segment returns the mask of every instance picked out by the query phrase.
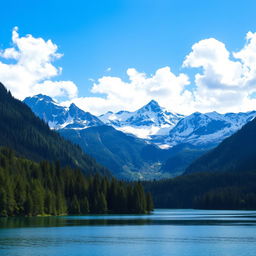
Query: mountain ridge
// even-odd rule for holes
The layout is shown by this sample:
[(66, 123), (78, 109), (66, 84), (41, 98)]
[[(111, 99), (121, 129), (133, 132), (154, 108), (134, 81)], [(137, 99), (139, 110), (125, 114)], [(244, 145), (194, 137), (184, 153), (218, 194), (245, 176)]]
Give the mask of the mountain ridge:
[(48, 125), (35, 115), (29, 107), (24, 103), (14, 98), (6, 89), (2, 83), (0, 83), (0, 146), (9, 147), (16, 151), (18, 155), (34, 161), (39, 161), (46, 160), (56, 162), (54, 161), (59, 161), (62, 166), (69, 166), (81, 169), (87, 173), (93, 173), (98, 172), (107, 174), (108, 172), (105, 168), (99, 165), (94, 159), (83, 153), (79, 146), (75, 145), (61, 137), (59, 134), (52, 130), (50, 130)]
[(256, 118), (255, 118), (245, 125), (239, 130), (235, 133), (226, 139), (215, 148), (210, 151), (196, 160), (186, 169), (186, 173), (197, 172), (202, 172), (206, 171), (210, 172), (229, 171), (256, 171), (256, 147), (255, 149), (256, 141)]
[[(39, 96), (27, 98), (23, 101), (28, 104), (36, 114), (47, 122), (51, 128), (56, 130), (66, 138), (81, 146), (84, 151), (90, 154), (94, 157), (102, 164), (113, 170), (115, 174), (129, 179), (129, 175), (134, 178), (139, 179), (147, 179), (176, 176), (182, 174), (191, 163), (207, 151), (213, 148), (226, 138), (231, 135), (256, 116), (256, 111), (244, 113), (234, 113), (220, 114), (216, 112), (204, 113), (196, 112), (188, 116), (183, 116), (169, 112), (159, 106), (157, 102), (153, 100), (136, 111), (132, 112), (123, 110), (116, 113), (109, 112), (98, 117), (82, 110), (73, 103), (68, 107), (62, 106), (47, 97)], [(152, 152), (144, 149), (155, 146), (159, 147)], [(137, 131), (144, 132), (143, 136), (136, 136)], [(154, 158), (154, 154), (158, 156), (161, 154), (165, 157)], [(132, 147), (137, 156), (133, 156)], [(163, 131), (166, 130), (163, 134), (159, 134), (159, 131)], [(148, 158), (153, 157), (154, 161)]]
[(210, 147), (214, 147), (226, 138), (230, 136), (238, 130), (244, 125), (253, 119), (256, 115), (256, 111), (248, 111), (250, 112), (230, 113), (222, 114), (215, 112), (204, 113), (196, 112), (190, 115), (181, 120), (170, 132), (166, 142), (173, 146), (179, 144), (184, 143), (188, 143), (197, 146), (203, 147), (205, 146)]
[(62, 106), (47, 96), (40, 94), (35, 96), (26, 98), (24, 102), (31, 107), (35, 114), (47, 122), (52, 129), (61, 129), (65, 128), (82, 129), (96, 126), (109, 125), (120, 131), (143, 139), (147, 142), (152, 143), (162, 148), (169, 148), (181, 144), (189, 144), (203, 148), (212, 148), (216, 146), (222, 141), (234, 133), (256, 116), (256, 111), (220, 114), (215, 111), (206, 113), (195, 112), (190, 115), (186, 116), (170, 112), (161, 107), (155, 100), (151, 100), (148, 104), (133, 112), (122, 110), (115, 113), (110, 111), (98, 117), (82, 110), (73, 103), (68, 107)]
[(42, 119), (49, 124), (50, 128), (55, 129), (72, 128), (77, 129), (81, 129), (90, 127), (94, 126), (103, 125), (103, 123), (95, 116), (89, 113), (84, 111), (79, 108), (73, 103), (68, 107), (62, 106), (49, 97), (41, 94), (31, 97), (27, 97), (23, 102), (27, 104), (36, 114), (38, 116)]
[(146, 139), (150, 141), (154, 142), (153, 136), (162, 136), (167, 135), (170, 130), (180, 119), (184, 117), (183, 115), (172, 113), (161, 107), (155, 100), (151, 100), (151, 101), (142, 107), (137, 110), (133, 112), (125, 111), (125, 110), (114, 113), (112, 112), (108, 112), (105, 114), (98, 116), (105, 124), (113, 126), (116, 129), (128, 133), (132, 134), (140, 138)]

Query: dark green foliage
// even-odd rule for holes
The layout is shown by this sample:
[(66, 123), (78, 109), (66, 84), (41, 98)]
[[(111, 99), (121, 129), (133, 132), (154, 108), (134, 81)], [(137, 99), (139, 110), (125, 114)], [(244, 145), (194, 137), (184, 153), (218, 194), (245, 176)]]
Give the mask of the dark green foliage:
[(164, 150), (154, 145), (146, 143), (145, 141), (119, 131), (110, 126), (103, 125), (96, 127), (91, 127), (87, 129), (78, 130), (70, 129), (61, 129), (57, 131), (64, 137), (79, 145), (86, 152), (95, 158), (100, 163), (110, 169), (113, 175), (122, 179), (135, 180), (142, 178), (146, 179), (159, 179), (162, 175), (170, 177), (182, 174), (190, 163), (200, 156), (207, 150), (206, 148), (202, 149), (194, 146), (185, 144), (172, 147), (172, 149)]
[[(163, 160), (163, 159), (167, 158), (168, 152), (167, 150), (162, 150), (154, 145), (149, 145), (142, 140), (116, 130), (110, 126), (103, 125), (96, 127), (91, 127), (87, 129), (78, 130), (70, 129), (62, 129), (58, 131), (61, 135), (77, 144), (86, 152), (96, 159), (100, 163), (108, 168), (117, 177), (124, 179), (137, 180), (141, 175), (141, 170), (151, 170), (153, 165), (152, 164)], [(150, 171), (148, 171), (147, 176), (150, 175)]]
[(91, 176), (87, 176), (79, 170), (73, 169), (67, 167), (61, 168), (58, 162), (54, 164), (44, 161), (39, 164), (27, 159), (16, 157), (12, 150), (5, 148), (0, 148), (0, 216), (24, 216), (49, 215), (76, 214), (99, 213), (146, 213), (152, 211), (152, 206), (149, 202), (150, 195), (146, 195), (140, 183), (128, 184), (124, 182), (118, 181), (116, 179), (98, 175)]
[(146, 194), (146, 199), (147, 211), (150, 212), (154, 210), (154, 205), (152, 197), (150, 193), (148, 191)]
[(243, 128), (225, 140), (217, 147), (201, 157), (190, 165), (187, 169), (186, 173), (197, 172), (203, 172), (236, 171), (240, 172), (243, 171), (252, 171), (256, 170), (256, 146), (256, 118), (250, 122), (246, 124)]
[(146, 189), (150, 191), (154, 197), (154, 201), (157, 207), (178, 208), (192, 208), (215, 209), (256, 209), (256, 146), (256, 118), (254, 120), (246, 124), (243, 128), (233, 135), (223, 141), (219, 146), (205, 154), (189, 166), (185, 175), (172, 179), (146, 183), (145, 184)]
[(11, 96), (10, 92), (7, 92), (4, 86), (0, 82), (0, 146), (5, 146), (14, 149), (17, 153), (19, 155), (35, 161), (40, 161), (44, 160), (53, 161), (59, 160), (62, 167), (68, 165), (77, 168), (79, 168), (88, 173), (93, 173), (98, 172), (103, 173), (107, 173), (107, 170), (96, 163), (95, 160), (83, 153), (80, 148), (62, 138), (58, 133), (50, 130), (48, 126), (43, 121), (36, 117), (27, 105), (16, 99)]
[(196, 173), (185, 175), (171, 179), (149, 182), (145, 182), (144, 186), (147, 191), (150, 191), (154, 199), (155, 207), (162, 208), (190, 208), (213, 209), (244, 209), (248, 210), (251, 209), (256, 210), (256, 172), (251, 171), (249, 172), (243, 171), (245, 172), (234, 172)]
[(198, 158), (211, 148), (202, 148), (187, 144), (180, 144), (169, 149), (169, 155), (167, 161), (165, 161), (161, 169), (163, 173), (171, 173), (174, 177), (183, 174), (186, 169), (194, 160)]

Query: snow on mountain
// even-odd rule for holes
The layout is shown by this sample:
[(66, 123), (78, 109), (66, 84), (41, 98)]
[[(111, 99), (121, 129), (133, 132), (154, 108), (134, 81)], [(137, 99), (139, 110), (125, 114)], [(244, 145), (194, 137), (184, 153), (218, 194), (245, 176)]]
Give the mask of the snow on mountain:
[(32, 109), (34, 113), (47, 122), (52, 129), (61, 129), (65, 128), (76, 129), (80, 129), (107, 124), (125, 133), (132, 134), (148, 142), (153, 143), (162, 148), (167, 148), (181, 144), (189, 144), (201, 147), (212, 147), (216, 145), (226, 138), (234, 133), (256, 116), (256, 111), (244, 113), (234, 113), (220, 114), (216, 112), (205, 113), (205, 114), (197, 112), (185, 117), (182, 115), (170, 112), (159, 106), (157, 102), (153, 100), (141, 108), (134, 112), (124, 111), (120, 111), (116, 113), (109, 112), (98, 117), (92, 115), (80, 109), (73, 103), (68, 107), (63, 107), (51, 98), (44, 95), (40, 94), (35, 96), (26, 98), (24, 101)]
[(207, 147), (216, 145), (226, 138), (234, 133), (238, 130), (244, 125), (256, 117), (256, 111), (253, 111), (245, 113), (234, 113), (220, 114), (216, 112), (212, 112), (204, 114), (197, 112), (190, 115), (179, 121), (175, 127), (170, 131), (169, 136), (164, 142), (170, 145), (173, 146), (183, 143), (191, 144), (197, 146), (207, 146)]
[(106, 124), (112, 126), (118, 130), (128, 133), (132, 134), (140, 138), (151, 140), (153, 136), (165, 136), (169, 134), (169, 132), (184, 116), (179, 114), (175, 114), (170, 112), (159, 106), (159, 105), (156, 101), (152, 100), (146, 105), (136, 111), (132, 112), (124, 111), (120, 111), (116, 113), (111, 112), (107, 112), (106, 114), (99, 116), (99, 119)]
[(49, 97), (41, 94), (31, 97), (27, 97), (24, 101), (32, 110), (35, 114), (41, 118), (46, 122), (47, 122), (51, 129), (61, 129), (65, 128), (78, 129), (84, 129), (90, 127), (96, 126), (103, 125), (103, 122), (101, 121), (95, 116), (78, 108), (73, 102), (69, 107), (62, 106)]

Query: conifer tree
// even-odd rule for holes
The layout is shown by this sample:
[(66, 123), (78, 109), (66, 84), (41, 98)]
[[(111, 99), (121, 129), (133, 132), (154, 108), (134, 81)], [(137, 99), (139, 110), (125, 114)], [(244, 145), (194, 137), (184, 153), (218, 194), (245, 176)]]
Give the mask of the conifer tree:
[(16, 157), (11, 150), (4, 148), (0, 148), (0, 216), (22, 216), (51, 215), (74, 214), (103, 213), (145, 213), (149, 211), (149, 208), (143, 188), (140, 183), (127, 183), (115, 180), (116, 179), (98, 175), (90, 176), (86, 176), (81, 171), (72, 169), (68, 167), (63, 168), (57, 163), (52, 164), (46, 161), (44, 161), (39, 164), (23, 158)]

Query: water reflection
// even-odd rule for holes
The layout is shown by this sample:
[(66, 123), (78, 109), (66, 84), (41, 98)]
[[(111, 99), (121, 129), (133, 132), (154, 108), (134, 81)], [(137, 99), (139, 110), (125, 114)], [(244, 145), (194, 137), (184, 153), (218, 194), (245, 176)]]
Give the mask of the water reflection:
[(153, 214), (149, 215), (96, 215), (74, 216), (41, 217), (20, 217), (0, 218), (0, 228), (12, 228), (35, 227), (53, 227), (76, 226), (88, 226), (127, 225), (256, 225), (256, 211), (219, 211), (185, 210), (156, 210)]

